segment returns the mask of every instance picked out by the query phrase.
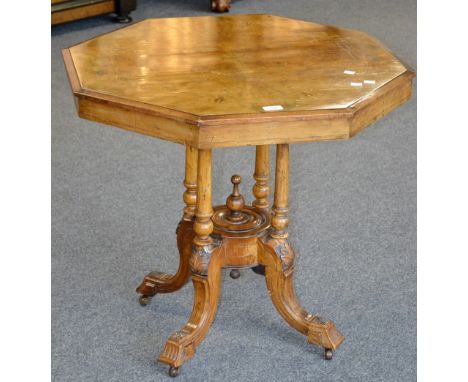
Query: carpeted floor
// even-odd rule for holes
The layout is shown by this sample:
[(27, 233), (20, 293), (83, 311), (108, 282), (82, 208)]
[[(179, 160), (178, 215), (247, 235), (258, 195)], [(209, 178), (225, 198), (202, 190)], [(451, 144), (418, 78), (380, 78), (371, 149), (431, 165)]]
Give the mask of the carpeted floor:
[[(225, 274), (220, 305), (216, 321), (194, 359), (183, 367), (178, 381), (416, 381), (416, 93), (411, 101), (350, 141), (292, 145), (290, 188), (292, 241), (298, 252), (295, 285), (302, 304), (310, 311), (332, 319), (347, 338), (331, 362), (324, 361), (320, 350), (307, 344), (306, 339), (283, 322), (270, 302), (263, 278), (250, 271), (243, 271), (241, 279), (233, 280)], [(168, 335), (182, 326), (190, 313), (193, 294), (191, 284), (175, 294), (158, 296), (145, 308), (139, 306), (135, 289), (144, 274), (151, 269), (173, 271), (178, 266), (174, 232), (182, 209), (183, 147), (147, 137), (81, 120), (77, 116), (59, 49), (121, 26), (108, 22), (108, 17), (99, 17), (52, 28), (52, 367), (53, 381), (168, 381), (167, 367), (152, 362), (162, 349)], [(405, 62), (416, 69), (416, 0), (392, 0), (239, 0), (233, 2), (232, 13), (269, 13), (363, 30), (377, 37)], [(229, 177), (236, 172), (244, 176), (242, 190), (247, 196), (252, 185), (251, 178), (254, 148), (214, 150), (214, 203), (222, 203), (229, 192)], [(140, 0), (133, 19), (210, 14), (208, 0)]]

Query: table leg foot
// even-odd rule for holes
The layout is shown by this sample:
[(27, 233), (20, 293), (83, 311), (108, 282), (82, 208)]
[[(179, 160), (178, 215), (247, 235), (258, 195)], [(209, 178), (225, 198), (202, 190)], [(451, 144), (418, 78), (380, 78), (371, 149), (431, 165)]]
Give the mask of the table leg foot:
[(194, 288), (194, 300), (192, 312), (188, 321), (184, 327), (180, 330), (171, 335), (167, 341), (163, 350), (159, 357), (160, 362), (167, 364), (173, 368), (177, 368), (194, 356), (196, 349), (204, 339), (214, 319), (217, 310), (219, 297), (221, 288), (221, 271), (222, 261), (220, 251), (212, 245), (196, 248), (190, 260), (192, 272), (192, 280)]
[(336, 328), (333, 322), (308, 313), (300, 304), (296, 296), (293, 284), (294, 261), (295, 255), (294, 251), (287, 239), (270, 238), (262, 242), (262, 249), (260, 255), (260, 261), (265, 267), (265, 275), (267, 286), (272, 300), (275, 307), (282, 317), (295, 329), (307, 336), (308, 342), (320, 346), (325, 349), (325, 359), (332, 359), (333, 351), (339, 347), (345, 338), (342, 335)]
[(126, 15), (116, 15), (113, 20), (117, 23), (123, 24), (127, 24), (132, 22), (132, 18), (130, 16)]
[(194, 236), (193, 225), (193, 221), (182, 220), (179, 224), (176, 232), (177, 236), (177, 241), (180, 257), (179, 267), (176, 273), (172, 275), (160, 272), (151, 272), (146, 276), (136, 291), (141, 294), (139, 301), (142, 306), (146, 306), (157, 293), (170, 293), (178, 290), (184, 286), (188, 281), (190, 276), (189, 258), (191, 253), (191, 247)]
[(230, 0), (212, 0), (211, 3), (211, 7), (212, 11), (220, 13), (227, 12), (229, 11), (231, 5), (230, 4)]

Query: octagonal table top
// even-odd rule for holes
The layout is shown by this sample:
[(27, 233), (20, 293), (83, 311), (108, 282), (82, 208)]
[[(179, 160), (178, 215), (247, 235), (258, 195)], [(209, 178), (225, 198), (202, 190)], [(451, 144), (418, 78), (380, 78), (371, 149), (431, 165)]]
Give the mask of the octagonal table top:
[(89, 40), (63, 50), (64, 58), (81, 117), (200, 148), (279, 143), (289, 143), (348, 138), (410, 98), (414, 73), (377, 40), (362, 32), (270, 15), (243, 15), (148, 19)]

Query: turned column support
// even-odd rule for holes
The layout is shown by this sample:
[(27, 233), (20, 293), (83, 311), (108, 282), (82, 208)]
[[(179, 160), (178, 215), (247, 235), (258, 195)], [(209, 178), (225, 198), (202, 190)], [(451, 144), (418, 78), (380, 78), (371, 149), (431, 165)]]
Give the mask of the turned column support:
[[(255, 183), (252, 190), (255, 199), (252, 204), (252, 206), (269, 214), (269, 210), (270, 206), (268, 198), (270, 193), (269, 178), (270, 180), (270, 163), (269, 152), (270, 150), (269, 145), (256, 145), (255, 170), (253, 176), (255, 180)], [(252, 268), (254, 272), (261, 275), (265, 275), (265, 269), (263, 265), (260, 264)]]
[(269, 206), (268, 196), (270, 192), (269, 181), (269, 145), (260, 145), (256, 147), (255, 171), (253, 176), (255, 180), (255, 183), (253, 187), (253, 194), (255, 198), (254, 202), (251, 204), (255, 207), (264, 210), (268, 210)]
[(197, 192), (194, 230), (196, 234), (194, 241), (195, 246), (205, 246), (212, 243), (212, 239), (210, 236), (213, 230), (213, 225), (211, 218), (213, 214), (212, 201), (212, 154), (211, 149), (202, 149), (198, 151)]
[(198, 156), (198, 150), (186, 144), (185, 172), (184, 187), (185, 185), (186, 190), (183, 195), (183, 199), (186, 206), (183, 211), (183, 220), (192, 221), (195, 215), (197, 196), (197, 178)]
[(278, 144), (276, 150), (275, 188), (274, 195), (274, 203), (272, 211), (272, 222), (273, 231), (271, 235), (273, 238), (284, 239), (288, 237), (287, 229), (289, 221), (288, 214), (289, 210), (288, 205), (289, 160), (289, 144)]

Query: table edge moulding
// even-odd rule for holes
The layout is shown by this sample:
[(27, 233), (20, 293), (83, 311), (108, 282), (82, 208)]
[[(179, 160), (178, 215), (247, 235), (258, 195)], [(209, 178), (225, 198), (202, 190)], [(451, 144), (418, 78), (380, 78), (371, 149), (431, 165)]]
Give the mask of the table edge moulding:
[[(412, 80), (415, 75), (414, 70), (399, 61), (407, 69), (395, 78), (385, 83), (347, 107), (335, 109), (308, 110), (212, 115), (200, 115), (102, 93), (82, 87), (71, 52), (69, 47), (62, 50), (63, 56), (79, 115), (82, 118), (110, 125), (161, 139), (202, 149), (253, 145), (306, 142), (329, 140), (349, 139), (411, 98), (412, 92)], [(256, 15), (237, 15), (235, 16), (220, 16), (217, 18), (229, 18)], [(100, 37), (114, 32), (108, 32), (96, 37)]]

